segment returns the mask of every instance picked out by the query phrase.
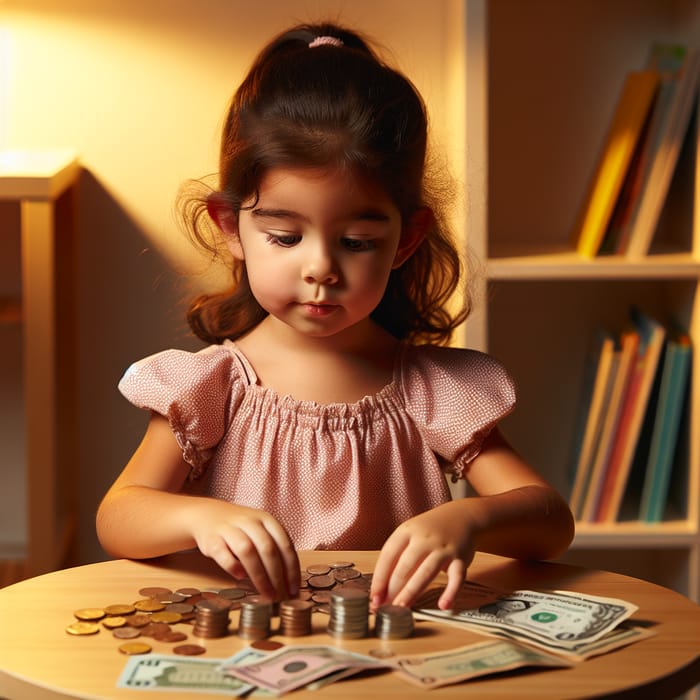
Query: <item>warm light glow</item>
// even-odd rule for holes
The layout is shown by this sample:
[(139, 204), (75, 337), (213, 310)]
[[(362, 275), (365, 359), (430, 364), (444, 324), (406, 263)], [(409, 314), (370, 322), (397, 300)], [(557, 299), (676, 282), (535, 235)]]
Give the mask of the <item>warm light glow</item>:
[(9, 115), (9, 100), (10, 86), (11, 64), (11, 50), (9, 30), (5, 27), (0, 26), (0, 150), (2, 150), (7, 146)]

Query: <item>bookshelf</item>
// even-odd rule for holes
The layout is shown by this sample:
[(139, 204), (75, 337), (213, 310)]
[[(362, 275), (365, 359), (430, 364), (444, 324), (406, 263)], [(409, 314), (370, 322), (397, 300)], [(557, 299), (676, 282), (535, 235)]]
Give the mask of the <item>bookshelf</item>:
[(69, 342), (72, 321), (71, 266), (73, 251), (73, 198), (81, 170), (74, 154), (66, 151), (0, 151), (0, 204), (4, 211), (3, 222), (10, 222), (0, 238), (2, 249), (2, 271), (0, 286), (0, 357), (2, 389), (0, 411), (5, 448), (3, 492), (0, 496), (2, 527), (0, 538), (0, 571), (13, 570), (20, 576), (40, 574), (66, 565), (75, 532), (71, 444), (73, 414), (69, 398), (73, 391), (72, 358)]
[(580, 415), (587, 358), (597, 329), (619, 332), (625, 328), (633, 305), (665, 323), (675, 320), (687, 329), (695, 349), (689, 384), (690, 433), (683, 437), (687, 454), (662, 522), (649, 525), (627, 515), (612, 523), (578, 523), (575, 541), (563, 561), (608, 569), (654, 581), (700, 601), (700, 374), (696, 351), (700, 348), (700, 204), (700, 165), (697, 117), (692, 120), (649, 253), (640, 257), (617, 255), (586, 257), (577, 252), (573, 232), (627, 73), (642, 68), (654, 41), (677, 42), (696, 49), (700, 43), (700, 1), (617, 0), (613, 3), (551, 0), (465, 0), (466, 150), (464, 169), (468, 189), (466, 223), (468, 245), (484, 265), (476, 284), (477, 310), (466, 323), (464, 342), (495, 355), (511, 371), (519, 388), (519, 406), (502, 427), (517, 449), (568, 498), (573, 480), (574, 447)]

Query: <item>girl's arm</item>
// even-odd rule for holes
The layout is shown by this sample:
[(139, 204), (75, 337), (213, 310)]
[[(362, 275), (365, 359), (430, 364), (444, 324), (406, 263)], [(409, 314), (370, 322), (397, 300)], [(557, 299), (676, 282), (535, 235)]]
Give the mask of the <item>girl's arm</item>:
[(260, 593), (278, 598), (296, 594), (300, 577), (298, 557), (286, 532), (276, 519), (266, 512), (211, 498), (180, 494), (190, 468), (184, 459), (166, 418), (153, 413), (142, 442), (99, 506), (96, 523), (100, 543), (111, 556), (134, 558), (149, 558), (196, 547), (235, 577), (249, 576)]
[(556, 557), (566, 550), (574, 536), (574, 521), (570, 509), (560, 495), (514, 452), (498, 430), (494, 430), (485, 443), (481, 453), (469, 464), (467, 477), (478, 496), (451, 501), (410, 519), (398, 527), (387, 540), (381, 551), (373, 576), (372, 603), (377, 606), (389, 601), (401, 605), (410, 605), (441, 570), (447, 571), (448, 582), (438, 604), (443, 609), (450, 608), (465, 577), (467, 568), (477, 550), (520, 559), (547, 559)]

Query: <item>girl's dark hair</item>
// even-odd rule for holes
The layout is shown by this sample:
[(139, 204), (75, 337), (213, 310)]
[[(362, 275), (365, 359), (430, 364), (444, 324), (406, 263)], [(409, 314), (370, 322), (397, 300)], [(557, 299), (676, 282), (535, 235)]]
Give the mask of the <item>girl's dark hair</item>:
[[(383, 298), (371, 318), (397, 338), (420, 342), (445, 343), (469, 312), (468, 303), (453, 315), (446, 305), (459, 283), (461, 263), (440, 210), (439, 201), (429, 192), (426, 179), (427, 116), (422, 99), (410, 81), (384, 63), (359, 34), (332, 24), (300, 25), (276, 37), (261, 51), (231, 102), (221, 138), (218, 194), (237, 213), (246, 201), (257, 197), (261, 180), (270, 169), (281, 167), (344, 167), (379, 184), (400, 210), (404, 224), (420, 207), (429, 206), (435, 215), (425, 238), (414, 254), (399, 268), (392, 272)], [(214, 343), (243, 336), (267, 315), (251, 294), (243, 262), (232, 260), (232, 286), (226, 291), (198, 296), (187, 311), (189, 324), (199, 338)], [(208, 237), (212, 227), (206, 224), (206, 199), (183, 201), (193, 238), (211, 252), (218, 250)], [(309, 47), (319, 37), (333, 37), (343, 43), (324, 41)]]

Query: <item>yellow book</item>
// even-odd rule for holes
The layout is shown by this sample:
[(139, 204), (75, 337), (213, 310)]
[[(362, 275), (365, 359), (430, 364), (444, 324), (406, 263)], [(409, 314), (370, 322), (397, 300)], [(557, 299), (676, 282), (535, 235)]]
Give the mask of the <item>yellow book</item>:
[(574, 237), (578, 254), (587, 257), (594, 257), (598, 252), (636, 147), (653, 104), (660, 81), (660, 73), (655, 70), (631, 71), (627, 76), (604, 142), (604, 146), (587, 196), (579, 218)]

